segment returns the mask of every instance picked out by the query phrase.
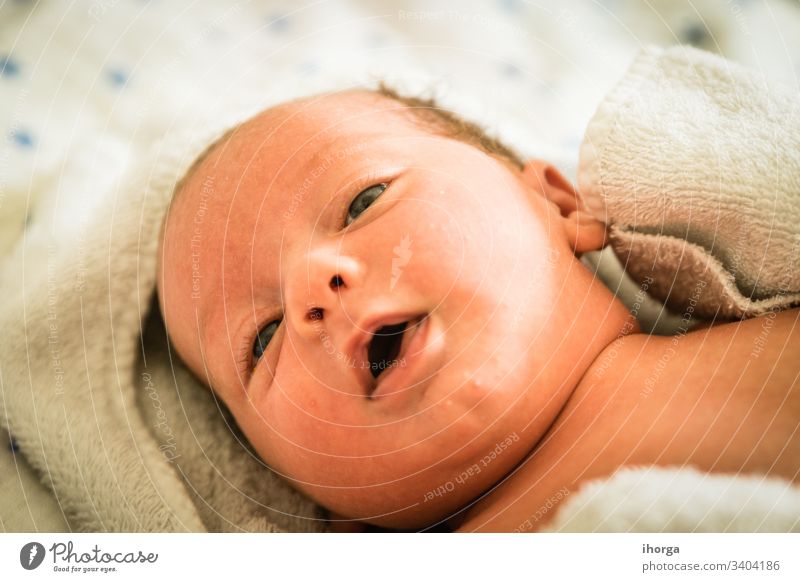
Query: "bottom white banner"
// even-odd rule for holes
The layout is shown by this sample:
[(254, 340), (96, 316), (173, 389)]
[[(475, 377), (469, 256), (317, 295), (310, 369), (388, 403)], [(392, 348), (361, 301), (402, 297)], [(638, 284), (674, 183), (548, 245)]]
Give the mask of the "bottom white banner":
[(262, 579), (337, 580), (426, 580), (441, 576), (448, 580), (558, 580), (562, 579), (659, 580), (720, 580), (767, 581), (800, 580), (800, 536), (794, 534), (361, 534), (0, 534), (0, 580), (162, 580), (170, 576), (201, 575), (204, 581), (220, 576), (255, 575)]

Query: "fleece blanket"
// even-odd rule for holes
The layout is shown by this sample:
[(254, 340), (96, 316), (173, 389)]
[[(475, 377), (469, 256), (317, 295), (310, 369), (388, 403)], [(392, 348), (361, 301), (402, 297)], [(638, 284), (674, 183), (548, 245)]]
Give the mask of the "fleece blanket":
[(598, 218), (610, 224), (611, 244), (627, 270), (645, 288), (676, 311), (707, 318), (729, 319), (754, 316), (800, 303), (800, 96), (797, 91), (767, 81), (764, 75), (692, 47), (676, 47), (665, 50), (654, 47), (643, 50), (621, 81), (600, 105), (585, 134), (578, 173), (579, 187), (585, 206)]
[[(629, 274), (646, 290), (691, 321), (696, 317), (716, 319), (751, 317), (800, 304), (800, 102), (800, 95), (784, 87), (771, 85), (762, 75), (706, 52), (687, 47), (649, 48), (642, 50), (618, 85), (604, 98), (586, 130), (578, 172), (579, 190), (585, 206), (594, 216), (609, 224), (610, 244)], [(751, 476), (705, 475), (691, 469), (623, 469), (611, 478), (589, 484), (561, 509), (550, 531), (800, 531), (800, 489), (785, 480)]]
[[(622, 70), (638, 41), (616, 33), (602, 6), (593, 14), (581, 3), (566, 2), (560, 14), (511, 2), (482, 5), (460, 2), (438, 12), (422, 3), (322, 4), (236, 4), (221, 11), (217, 3), (147, 3), (123, 2), (79, 2), (47, 9), (28, 3), (5, 4), (0, 22), (0, 91), (9, 107), (0, 112), (6, 133), (0, 177), (3, 210), (0, 324), (0, 421), (13, 437), (14, 468), (30, 464), (73, 531), (326, 531), (322, 510), (292, 490), (254, 456), (219, 403), (170, 353), (154, 299), (156, 232), (174, 185), (208, 139), (233, 118), (214, 118), (227, 111), (244, 117), (253, 105), (286, 98), (306, 80), (348, 72), (348, 83), (421, 75), (449, 107), (482, 122), (525, 154), (548, 158), (570, 170), (579, 135), (596, 102)], [(720, 502), (691, 521), (669, 522), (673, 509), (653, 514), (653, 482), (616, 476), (564, 503), (564, 518), (555, 522), (556, 529), (631, 529), (644, 522), (649, 529), (750, 529), (754, 521), (731, 522), (731, 510), (743, 497), (726, 497), (727, 485), (713, 490)], [(642, 469), (658, 483), (689, 483), (682, 491), (708, 491), (705, 478), (679, 470), (657, 474)], [(575, 43), (573, 31), (593, 21), (607, 34), (598, 47)], [(717, 39), (734, 38), (736, 22), (708, 19)], [(783, 516), (762, 527), (775, 532), (798, 527)], [(774, 488), (769, 491), (778, 508), (795, 507)], [(624, 507), (630, 511), (615, 522), (596, 517)], [(674, 31), (652, 28), (650, 39)], [(679, 22), (657, 15), (651, 23)], [(486, 36), (497, 39), (487, 53)], [(753, 515), (768, 515), (760, 504)], [(571, 518), (570, 507), (586, 519)], [(251, 95), (237, 103), (236, 93)]]
[[(197, 155), (217, 134), (209, 134), (205, 123), (198, 140), (186, 134), (166, 140), (121, 177), (112, 195), (97, 206), (74, 248), (49, 239), (38, 255), (28, 246), (28, 258), (42, 267), (14, 273), (24, 284), (16, 290), (8, 289), (0, 320), (9, 331), (1, 342), (7, 351), (0, 359), (3, 372), (3, 417), (18, 446), (52, 490), (73, 529), (95, 531), (193, 531), (216, 530), (277, 531), (283, 524), (282, 516), (291, 515), (294, 531), (324, 530), (320, 511), (251, 456), (210, 394), (176, 362), (172, 362), (154, 298), (158, 231), (176, 183)], [(219, 464), (225, 464), (225, 474), (213, 473)], [(216, 441), (226, 442), (226, 447), (208, 447)], [(248, 116), (248, 109), (236, 107), (238, 114)], [(239, 455), (233, 463), (226, 458), (230, 454)]]

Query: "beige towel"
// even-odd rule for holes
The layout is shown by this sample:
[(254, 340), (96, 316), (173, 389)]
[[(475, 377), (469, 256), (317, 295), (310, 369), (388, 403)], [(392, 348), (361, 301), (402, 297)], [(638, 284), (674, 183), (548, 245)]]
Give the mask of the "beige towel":
[(325, 531), (321, 510), (268, 469), (248, 450), (211, 394), (168, 352), (155, 298), (158, 231), (175, 185), (194, 159), (221, 132), (254, 111), (236, 107), (234, 117), (198, 125), (197, 132), (179, 133), (153, 148), (152, 155), (138, 162), (97, 206), (74, 240), (49, 236), (24, 242), (3, 268), (0, 315), (0, 417), (26, 458), (53, 492), (73, 531)]
[(649, 48), (642, 51), (615, 89), (604, 99), (586, 130), (578, 172), (579, 190), (592, 215), (610, 224), (610, 242), (628, 272), (638, 281), (647, 283), (648, 291), (678, 311), (705, 317), (740, 318), (800, 303), (800, 100), (796, 92), (768, 83), (762, 76), (716, 56), (687, 47), (665, 49)]
[(178, 476), (159, 450), (137, 409), (136, 392), (142, 385), (133, 368), (140, 349), (140, 323), (146, 314), (155, 278), (155, 256), (159, 223), (157, 219), (166, 200), (147, 195), (148, 190), (141, 181), (124, 196), (112, 197), (99, 206), (77, 240), (44, 239), (36, 246), (24, 244), (4, 271), (0, 320), (0, 369), (2, 373), (2, 420), (18, 443), (21, 452), (53, 491), (72, 529), (80, 531), (202, 531), (204, 527)]
[(546, 531), (580, 532), (800, 532), (800, 489), (781, 479), (750, 475), (705, 474), (690, 467), (680, 468), (642, 467), (621, 469), (609, 478), (588, 483), (572, 496), (549, 526)]

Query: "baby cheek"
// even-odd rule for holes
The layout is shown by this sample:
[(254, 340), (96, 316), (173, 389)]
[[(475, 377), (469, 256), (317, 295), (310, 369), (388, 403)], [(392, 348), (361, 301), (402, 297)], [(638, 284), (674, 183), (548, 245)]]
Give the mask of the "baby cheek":
[(463, 397), (463, 392), (471, 389), (462, 386), (458, 391), (441, 399), (410, 419), (403, 429), (414, 438), (414, 442), (408, 441), (404, 446), (423, 445), (420, 450), (428, 450), (432, 460), (442, 460), (459, 449), (463, 449), (465, 444), (471, 441), (484, 430), (489, 423), (480, 414), (476, 414), (474, 408), (476, 400)]
[(427, 215), (422, 213), (426, 203), (420, 201), (414, 213), (407, 245), (408, 269), (417, 269), (420, 274), (428, 273), (443, 288), (459, 287), (483, 290), (490, 286), (505, 288), (517, 278), (535, 271), (540, 272), (548, 267), (550, 241), (541, 224), (530, 210), (512, 204), (503, 210), (495, 209), (487, 211), (486, 204), (470, 200), (450, 208), (427, 208), (431, 213)]
[(274, 406), (269, 413), (273, 420), (275, 437), (284, 441), (289, 454), (297, 454), (303, 450), (306, 454), (328, 456), (350, 456), (370, 452), (364, 450), (363, 443), (369, 443), (368, 430), (356, 419), (345, 413), (342, 403), (337, 404), (340, 410), (336, 413), (337, 403), (327, 400), (324, 396), (304, 396), (291, 400), (286, 397), (277, 398)]
[(426, 215), (421, 211), (432, 210), (421, 201), (403, 210), (408, 213), (394, 223), (394, 234), (382, 251), (383, 274), (377, 280), (386, 281), (388, 291), (402, 294), (409, 298), (419, 294), (418, 299), (424, 301), (434, 297), (441, 297), (460, 287), (475, 287), (486, 277), (491, 258), (482, 246), (481, 239), (475, 240), (468, 225), (460, 225), (456, 216), (444, 212), (440, 209), (434, 209), (432, 214)]

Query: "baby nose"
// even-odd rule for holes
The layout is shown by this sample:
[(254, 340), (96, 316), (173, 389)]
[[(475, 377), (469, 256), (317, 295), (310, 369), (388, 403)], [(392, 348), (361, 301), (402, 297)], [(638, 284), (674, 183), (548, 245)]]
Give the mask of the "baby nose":
[(337, 340), (344, 341), (344, 335), (354, 324), (354, 314), (348, 314), (345, 305), (352, 304), (352, 296), (361, 286), (363, 279), (363, 266), (354, 258), (342, 253), (340, 248), (317, 248), (307, 255), (307, 261), (301, 261), (296, 266), (287, 291), (287, 309), (285, 317), (299, 334), (308, 338), (312, 338), (319, 334), (320, 322), (324, 325), (328, 333), (340, 336)]

